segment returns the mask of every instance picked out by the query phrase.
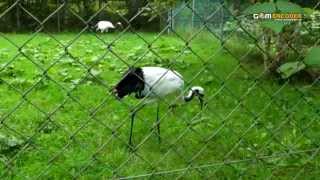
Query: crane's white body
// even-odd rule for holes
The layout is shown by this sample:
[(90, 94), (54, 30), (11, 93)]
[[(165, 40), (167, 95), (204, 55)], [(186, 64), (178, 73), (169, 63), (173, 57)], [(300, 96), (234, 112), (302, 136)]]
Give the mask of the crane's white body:
[(143, 92), (142, 90), (142, 95), (147, 96), (151, 101), (154, 100), (161, 98), (173, 93), (178, 92), (182, 92), (183, 90), (184, 84), (183, 77), (178, 72), (163, 68), (159, 67), (142, 67), (143, 74), (144, 76), (145, 86)]
[(106, 32), (108, 32), (109, 29), (113, 29), (116, 27), (109, 21), (99, 21), (96, 25), (96, 31), (100, 31), (101, 33)]
[[(179, 99), (183, 100), (184, 96), (183, 93), (184, 87), (184, 83), (183, 76), (179, 73), (176, 71), (160, 67), (142, 67), (145, 85), (143, 90), (142, 93), (143, 96), (146, 96), (146, 100), (145, 103), (148, 103), (153, 102), (162, 98), (166, 97), (171, 94), (178, 93), (178, 94), (181, 98)], [(203, 88), (198, 86), (195, 86), (190, 89), (192, 90), (196, 90), (202, 91), (199, 93), (203, 93)], [(191, 97), (193, 91), (189, 91), (188, 95), (185, 97)]]

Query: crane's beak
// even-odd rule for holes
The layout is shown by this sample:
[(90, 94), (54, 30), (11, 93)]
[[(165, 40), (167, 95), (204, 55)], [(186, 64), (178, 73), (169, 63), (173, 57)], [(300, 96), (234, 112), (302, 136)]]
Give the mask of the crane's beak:
[(114, 88), (110, 90), (113, 96), (115, 96), (119, 101), (120, 99), (120, 98), (116, 89), (117, 88)]

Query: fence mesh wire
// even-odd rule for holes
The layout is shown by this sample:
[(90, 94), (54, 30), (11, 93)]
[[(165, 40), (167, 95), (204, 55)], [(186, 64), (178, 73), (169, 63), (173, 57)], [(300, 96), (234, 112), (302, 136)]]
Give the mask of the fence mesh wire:
[[(228, 11), (221, 7), (224, 2), (220, 0), (200, 0), (202, 1), (181, 2), (177, 4), (175, 8), (168, 12), (169, 22), (171, 28), (177, 31), (187, 30), (192, 31), (199, 28), (203, 26), (203, 20), (207, 21), (205, 26), (218, 35), (223, 36), (223, 28), (225, 23), (231, 16)], [(186, 4), (190, 4), (191, 8), (186, 8)]]
[[(125, 27), (118, 32), (103, 35), (93, 30), (90, 23), (98, 14), (106, 9), (116, 11), (110, 3), (104, 3), (100, 10), (86, 19), (64, 1), (44, 19), (39, 19), (24, 7), (22, 1), (16, 0), (0, 14), (0, 19), (8, 15), (17, 7), (37, 25), (37, 29), (22, 40), (11, 34), (0, 33), (10, 52), (1, 51), (0, 82), (1, 97), (0, 112), (0, 178), (118, 178), (122, 179), (143, 178), (193, 178), (206, 179), (226, 177), (233, 178), (269, 178), (286, 177), (299, 179), (305, 176), (315, 177), (319, 176), (319, 99), (317, 91), (318, 76), (306, 85), (291, 83), (288, 79), (280, 82), (266, 78), (268, 71), (246, 61), (255, 52), (269, 56), (267, 49), (261, 44), (262, 37), (257, 36), (243, 24), (244, 20), (233, 14), (223, 1), (190, 1), (182, 3), (165, 13), (161, 12), (149, 3), (131, 18), (118, 14)], [(154, 121), (156, 111), (151, 107), (145, 112), (138, 113), (134, 131), (134, 145), (128, 144), (128, 134), (130, 126), (130, 113), (148, 99), (135, 100), (130, 98), (119, 102), (110, 91), (127, 68), (141, 65), (161, 65), (171, 69), (179, 69), (179, 73), (190, 72), (185, 78), (186, 92), (194, 83), (205, 87), (207, 104), (202, 110), (195, 104), (179, 106), (174, 110), (167, 108), (181, 97), (161, 100), (161, 113), (159, 122)], [(64, 8), (83, 24), (83, 29), (76, 33), (61, 35), (49, 32), (43, 27)], [(156, 34), (143, 33), (132, 27), (132, 22), (147, 10), (169, 22)], [(240, 47), (250, 41), (251, 46), (245, 47), (246, 51), (239, 54), (232, 40), (240, 32), (242, 36)], [(303, 53), (289, 44), (297, 37), (293, 32), (285, 45), (301, 59)], [(166, 38), (178, 43), (179, 46), (161, 50)], [(232, 20), (236, 28), (224, 33), (226, 19)], [(199, 39), (205, 43), (210, 42), (204, 56), (202, 49), (194, 45), (199, 43)], [(162, 142), (158, 143), (154, 135), (160, 122)], [(179, 29), (186, 29), (192, 27), (187, 37)], [(313, 31), (308, 27), (302, 26), (304, 31)], [(317, 46), (320, 40), (309, 46)], [(136, 48), (135, 55), (129, 49)], [(166, 51), (174, 52), (167, 56)]]

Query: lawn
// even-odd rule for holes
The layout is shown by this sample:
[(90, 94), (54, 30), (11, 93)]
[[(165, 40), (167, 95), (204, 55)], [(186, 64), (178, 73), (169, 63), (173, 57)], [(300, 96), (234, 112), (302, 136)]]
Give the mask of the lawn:
[[(264, 75), (262, 67), (254, 60), (250, 60), (238, 49), (246, 44), (230, 42), (232, 55), (227, 51), (222, 49), (218, 40), (213, 36), (203, 32), (194, 37), (172, 35), (147, 33), (101, 34), (84, 33), (80, 35), (74, 33), (48, 34), (38, 34), (31, 39), (32, 34), (4, 34), (5, 38), (0, 36), (0, 177), (21, 179), (28, 178), (68, 179), (76, 177), (91, 179), (144, 175), (158, 179), (167, 179), (178, 177), (189, 179), (216, 178), (258, 178), (279, 177), (285, 179), (292, 178), (300, 171), (302, 176), (319, 177), (319, 157), (314, 153), (320, 139), (319, 107), (320, 103), (318, 84), (311, 86), (303, 82), (287, 83), (280, 83)], [(201, 112), (197, 100), (179, 107), (170, 112), (167, 107), (175, 99), (166, 99), (161, 105), (161, 131), (162, 141), (160, 145), (153, 130), (156, 112), (155, 104), (147, 107), (138, 114), (134, 130), (133, 139), (136, 149), (132, 153), (127, 145), (130, 123), (130, 111), (140, 102), (129, 96), (122, 101), (116, 100), (109, 91), (127, 68), (127, 64), (140, 66), (144, 65), (170, 67), (181, 73), (187, 82), (188, 88), (192, 85), (202, 85), (206, 91), (207, 105)], [(114, 42), (107, 51), (107, 46), (110, 42)]]

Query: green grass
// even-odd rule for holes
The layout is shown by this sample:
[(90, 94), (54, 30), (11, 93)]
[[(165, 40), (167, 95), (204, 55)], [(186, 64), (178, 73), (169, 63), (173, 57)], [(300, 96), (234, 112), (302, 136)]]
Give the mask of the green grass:
[[(319, 156), (309, 161), (313, 152), (305, 152), (287, 155), (291, 153), (317, 148), (320, 136), (319, 114), (317, 109), (320, 104), (319, 90), (317, 86), (310, 87), (303, 83), (287, 84), (280, 84), (273, 80), (260, 75), (263, 70), (259, 64), (248, 61), (242, 62), (220, 49), (220, 43), (212, 36), (202, 32), (188, 43), (192, 50), (185, 49), (185, 41), (173, 35), (164, 35), (155, 40), (156, 34), (148, 33), (140, 33), (144, 40), (133, 34), (125, 34), (118, 39), (112, 48), (113, 53), (106, 51), (105, 45), (92, 34), (83, 34), (75, 40), (76, 33), (52, 34), (61, 44), (45, 34), (39, 34), (20, 50), (26, 55), (17, 54), (18, 49), (4, 38), (0, 38), (0, 121), (0, 135), (5, 136), (8, 141), (18, 141), (21, 145), (10, 145), (0, 141), (0, 177), (5, 178), (33, 178), (37, 177), (53, 179), (68, 179), (78, 175), (86, 179), (132, 176), (192, 167), (175, 173), (152, 176), (157, 179), (167, 179), (182, 176), (187, 179), (218, 178), (258, 178), (279, 177), (285, 179), (293, 178), (300, 169), (304, 168), (300, 177), (319, 177)], [(130, 110), (140, 102), (129, 96), (121, 103), (109, 94), (109, 90), (119, 79), (127, 67), (126, 63), (131, 64), (171, 67), (183, 74), (186, 80), (192, 80), (191, 84), (205, 86), (208, 105), (201, 113), (196, 101), (177, 108), (173, 113), (165, 106), (174, 100), (166, 98), (161, 107), (161, 129), (162, 143), (158, 144), (156, 135), (152, 131), (155, 119), (155, 106), (150, 106), (139, 112), (134, 129), (134, 143), (138, 148), (134, 153), (130, 152), (127, 145), (130, 121), (129, 116)], [(9, 39), (20, 47), (30, 38), (30, 34), (4, 34)], [(107, 34), (98, 36), (108, 43), (117, 38), (119, 34)], [(148, 52), (147, 42), (152, 43), (151, 48), (158, 56)], [(191, 168), (207, 164), (216, 165), (199, 169)], [(243, 52), (232, 48), (240, 59)], [(64, 53), (64, 47), (68, 47), (68, 52), (74, 59)], [(240, 48), (239, 43), (233, 45)], [(259, 159), (266, 156), (272, 157)]]

